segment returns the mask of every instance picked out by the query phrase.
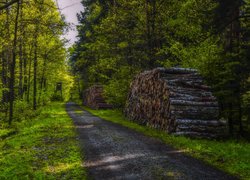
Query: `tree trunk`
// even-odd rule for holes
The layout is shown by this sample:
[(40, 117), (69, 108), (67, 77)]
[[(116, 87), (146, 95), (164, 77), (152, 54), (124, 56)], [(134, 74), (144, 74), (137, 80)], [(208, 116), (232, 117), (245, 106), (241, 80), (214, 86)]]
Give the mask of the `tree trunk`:
[(5, 89), (8, 87), (7, 74), (7, 65), (8, 59), (7, 61), (6, 51), (4, 50), (6, 52), (2, 52), (2, 59), (1, 57), (2, 63), (2, 71), (1, 73), (2, 85), (3, 83), (2, 88), (3, 88), (2, 95), (2, 104), (4, 104), (8, 102), (8, 91)]
[(232, 137), (233, 135), (234, 130), (233, 121), (233, 107), (232, 103), (229, 103), (229, 111), (228, 109), (229, 112), (228, 119), (229, 133)]
[(156, 1), (154, 0), (146, 0), (146, 16), (147, 38), (147, 46), (149, 62), (148, 64), (149, 68), (151, 68), (155, 66), (155, 50), (156, 46), (155, 35), (155, 27), (156, 9)]
[(31, 73), (32, 63), (32, 59), (33, 45), (30, 50), (29, 59), (29, 68), (28, 72), (27, 85), (27, 101), (29, 104), (30, 100), (30, 89), (31, 83), (30, 85), (31, 77)]
[[(9, 103), (9, 91), (6, 89), (10, 87), (9, 86), (8, 72), (10, 68), (9, 67), (11, 55), (11, 48), (9, 43), (7, 44), (9, 45), (5, 48), (3, 48), (2, 57), (2, 74), (1, 72), (2, 78), (3, 89), (2, 94), (3, 92), (2, 97), (3, 95), (2, 103)], [(6, 39), (7, 41), (10, 42), (11, 41), (10, 36), (10, 20), (9, 15), (10, 17), (10, 12), (8, 8), (6, 10), (6, 25), (5, 23), (6, 31)], [(8, 3), (8, 0), (6, 0), (6, 3)]]
[(26, 47), (24, 43), (23, 50), (23, 96), (24, 94), (27, 90), (27, 53), (26, 55), (27, 51), (26, 53)]
[(34, 53), (34, 57), (33, 72), (34, 79), (33, 86), (33, 109), (36, 110), (37, 108), (37, 30), (36, 30), (35, 34), (35, 38)]
[(44, 57), (43, 67), (41, 68), (43, 68), (42, 71), (42, 76), (40, 82), (40, 91), (38, 99), (38, 104), (40, 101), (40, 99), (43, 91), (44, 93), (45, 90), (45, 82), (46, 84), (45, 79), (46, 69), (47, 65), (46, 67), (47, 63), (47, 54), (45, 54)]
[(15, 21), (14, 37), (13, 44), (13, 50), (11, 66), (10, 73), (10, 83), (9, 87), (10, 95), (10, 100), (9, 117), (9, 125), (11, 125), (13, 118), (13, 108), (15, 96), (14, 83), (15, 85), (15, 72), (16, 58), (17, 40), (18, 27), (19, 9), (20, 5), (18, 0), (17, 7), (17, 9)]
[[(20, 31), (21, 31), (20, 33), (21, 39), (20, 37), (19, 53), (19, 96), (22, 100), (23, 96), (23, 41), (24, 35), (23, 31), (24, 27), (23, 28), (23, 23), (21, 22), (20, 25), (21, 23), (20, 28), (21, 26)], [(20, 0), (20, 19), (22, 22), (23, 17), (22, 10), (22, 0)]]

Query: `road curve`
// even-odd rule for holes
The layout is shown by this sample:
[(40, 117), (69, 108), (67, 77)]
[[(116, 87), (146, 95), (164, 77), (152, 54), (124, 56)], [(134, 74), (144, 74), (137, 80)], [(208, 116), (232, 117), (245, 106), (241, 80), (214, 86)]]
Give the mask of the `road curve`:
[(135, 180), (171, 179), (210, 180), (226, 180), (237, 179), (229, 175), (203, 163), (200, 161), (183, 154), (182, 152), (162, 143), (156, 139), (148, 137), (127, 128), (104, 120), (89, 113), (74, 103), (70, 102), (66, 104), (66, 109), (70, 117), (72, 118), (76, 128), (84, 156), (84, 165), (87, 169), (89, 179), (104, 180), (118, 180), (122, 179)]

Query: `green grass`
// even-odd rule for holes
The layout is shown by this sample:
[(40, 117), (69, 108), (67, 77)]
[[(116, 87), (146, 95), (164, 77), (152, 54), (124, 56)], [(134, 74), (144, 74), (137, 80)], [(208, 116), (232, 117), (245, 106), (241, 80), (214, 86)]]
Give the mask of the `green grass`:
[(135, 130), (144, 134), (148, 136), (156, 138), (167, 144), (169, 144), (178, 149), (182, 150), (186, 153), (218, 168), (223, 170), (228, 173), (239, 177), (243, 179), (250, 179), (250, 143), (244, 141), (228, 140), (221, 141), (198, 139), (192, 139), (184, 137), (177, 137), (169, 135), (165, 132), (153, 129), (149, 127), (142, 126), (135, 123), (127, 120), (120, 111), (116, 110), (93, 110), (84, 106), (84, 110), (85, 109), (93, 114), (111, 122), (119, 124)]
[[(52, 104), (42, 109), (40, 115), (35, 118), (15, 124), (15, 133), (4, 139), (0, 142), (0, 179), (86, 179), (86, 172), (82, 165), (80, 150), (73, 124), (66, 112), (63, 103), (53, 103)], [(13, 129), (2, 129), (0, 132), (0, 137), (9, 133), (9, 131), (13, 131)]]
[(17, 130), (13, 128), (8, 128), (10, 129), (0, 129), (0, 140), (6, 139), (8, 137), (12, 135), (17, 133)]

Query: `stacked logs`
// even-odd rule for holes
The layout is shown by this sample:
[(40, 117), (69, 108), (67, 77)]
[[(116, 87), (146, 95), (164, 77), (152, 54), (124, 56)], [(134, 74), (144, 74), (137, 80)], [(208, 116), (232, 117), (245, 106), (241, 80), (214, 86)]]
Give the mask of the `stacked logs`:
[(196, 70), (191, 69), (177, 68), (163, 69), (165, 68), (157, 68), (151, 71), (147, 71), (140, 74), (135, 78), (131, 85), (131, 89), (129, 93), (124, 113), (130, 119), (140, 124), (147, 125), (159, 129), (167, 131), (169, 133), (177, 135), (184, 135), (194, 137), (200, 137), (215, 138), (224, 136), (226, 131), (226, 123), (218, 120), (219, 112), (218, 103), (215, 97), (212, 95), (210, 87), (204, 85), (203, 80)]
[(108, 109), (112, 108), (112, 105), (107, 104), (103, 96), (103, 86), (99, 85), (95, 85), (93, 86), (92, 86), (86, 90), (85, 89), (84, 95), (84, 99), (83, 104), (93, 109)]

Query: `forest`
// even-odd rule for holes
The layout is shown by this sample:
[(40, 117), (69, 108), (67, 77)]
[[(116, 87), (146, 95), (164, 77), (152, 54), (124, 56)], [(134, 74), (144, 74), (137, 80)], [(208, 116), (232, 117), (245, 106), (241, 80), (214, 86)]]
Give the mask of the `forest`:
[(66, 62), (67, 52), (65, 46), (65, 41), (59, 37), (67, 30), (67, 24), (59, 12), (53, 0), (34, 0), (28, 1), (22, 0), (0, 1), (0, 58), (1, 62), (0, 69), (1, 75), (0, 86), (0, 94), (1, 104), (0, 108), (1, 114), (1, 122), (7, 122), (10, 126), (13, 120), (18, 121), (27, 118), (32, 115), (37, 108), (47, 104), (51, 100), (61, 98), (60, 92), (56, 92), (56, 83), (64, 83), (63, 89), (66, 99), (73, 81), (70, 75)]
[[(250, 0), (109, 0), (81, 0), (82, 11), (76, 15), (79, 23), (76, 27), (77, 39), (69, 48), (69, 40), (64, 37), (73, 28), (57, 3), (65, 0), (0, 0), (0, 173), (0, 179), (118, 179), (130, 177), (137, 179), (199, 179), (203, 177), (210, 179), (250, 179), (250, 163), (250, 40)], [(150, 72), (151, 82), (160, 80), (154, 76), (154, 72), (163, 70), (170, 72), (163, 74), (162, 79), (178, 80), (180, 74), (171, 75), (172, 71), (186, 72), (183, 82), (193, 78), (205, 84), (207, 102), (199, 102), (195, 105), (205, 104), (202, 109), (209, 109), (208, 103), (215, 104), (215, 108), (209, 112), (209, 116), (217, 118), (217, 109), (219, 118), (209, 122), (212, 130), (221, 131), (220, 127), (214, 125), (222, 121), (226, 123), (227, 136), (220, 139), (206, 137), (192, 138), (170, 134), (165, 130), (149, 127), (142, 123), (130, 120), (129, 116), (145, 118), (135, 109), (128, 110), (128, 96), (138, 100), (137, 94), (130, 94), (132, 85), (140, 94), (146, 87), (138, 87), (144, 72)], [(91, 88), (96, 90), (107, 102), (105, 110), (88, 107), (83, 103), (89, 101), (95, 105), (92, 97), (86, 98), (86, 94), (91, 94)], [(165, 117), (165, 113), (160, 115), (154, 106), (148, 114), (152, 115), (158, 113), (158, 117)], [(159, 82), (155, 89), (162, 91), (162, 86)], [(175, 99), (177, 106), (172, 106), (177, 112), (179, 99)], [(165, 127), (164, 122), (158, 119), (160, 126)], [(205, 110), (198, 113), (206, 118)], [(192, 118), (203, 123), (201, 117)], [(187, 112), (190, 117), (195, 116), (192, 112)], [(190, 119), (180, 119), (185, 123)], [(156, 92), (152, 97), (159, 96)], [(193, 92), (199, 91), (198, 87)], [(168, 114), (172, 113), (168, 108)]]
[(132, 1), (116, 0), (105, 1), (87, 0), (81, 1), (85, 9), (78, 17), (80, 24), (78, 27), (79, 39), (76, 43), (70, 50), (70, 64), (76, 80), (79, 85), (78, 91), (81, 98), (84, 89), (94, 84), (103, 84), (105, 96), (109, 102), (119, 109), (125, 106), (128, 91), (131, 81), (137, 73), (157, 67), (180, 67), (193, 68), (198, 70), (206, 80), (207, 84), (211, 86), (219, 102), (220, 108), (220, 117), (228, 121), (229, 130), (231, 135), (241, 136), (244, 135), (244, 131), (249, 131), (250, 117), (250, 63), (249, 59), (250, 51), (250, 1), (246, 0), (221, 0), (217, 1), (211, 0), (183, 0), (179, 1), (157, 0), (136, 0)]
[[(103, 84), (105, 96), (109, 102), (119, 108), (123, 108), (125, 104), (128, 90), (132, 79), (139, 72), (157, 67), (185, 67), (198, 69), (213, 90), (220, 103), (220, 116), (228, 121), (231, 134), (244, 134), (244, 130), (248, 130), (250, 122), (250, 81), (249, 40), (250, 28), (249, 23), (250, 5), (248, 0), (226, 1), (201, 0), (197, 1), (193, 0), (173, 2), (152, 0), (142, 1), (105, 1), (83, 0), (82, 4), (86, 9), (77, 16), (81, 25), (77, 26), (79, 39), (69, 50), (69, 55), (65, 47), (66, 40), (60, 37), (69, 27), (52, 0), (17, 1), (13, 0), (7, 3), (3, 2), (0, 10), (1, 26), (1, 47), (0, 51), (1, 65), (1, 118), (10, 124), (22, 111), (34, 109), (45, 104), (52, 99), (60, 99), (60, 93), (56, 92), (56, 83), (63, 83), (64, 98), (68, 99), (74, 81), (78, 93), (81, 99), (84, 89), (94, 84)], [(65, 63), (68, 55), (69, 63)], [(71, 75), (69, 69), (68, 64), (71, 68)]]

